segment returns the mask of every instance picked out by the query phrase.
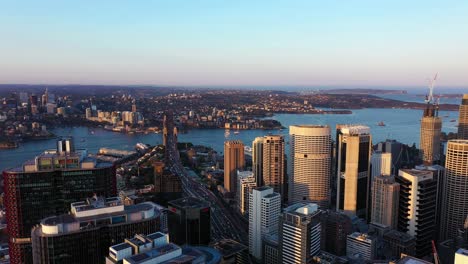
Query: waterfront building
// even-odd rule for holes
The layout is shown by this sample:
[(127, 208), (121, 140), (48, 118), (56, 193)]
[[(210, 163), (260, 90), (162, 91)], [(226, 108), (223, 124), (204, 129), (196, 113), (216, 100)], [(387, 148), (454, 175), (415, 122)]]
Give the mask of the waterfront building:
[(366, 218), (369, 200), (370, 184), (370, 160), (372, 141), (369, 127), (358, 125), (337, 125), (337, 161), (336, 163), (337, 167), (336, 171), (337, 175), (337, 210), (340, 210), (351, 216), (355, 215), (362, 218)]
[(322, 230), (321, 223), (321, 212), (316, 204), (297, 203), (286, 208), (280, 218), (279, 227), (279, 246), (281, 263), (298, 263), (305, 264), (311, 262), (314, 256), (320, 254), (321, 242), (321, 234)]
[(467, 140), (468, 140), (468, 94), (464, 94), (462, 100), (459, 110), (458, 134), (458, 139)]
[(441, 241), (448, 239), (454, 239), (458, 234), (458, 230), (462, 228), (468, 215), (468, 140), (449, 140), (447, 144), (447, 150), (446, 155), (444, 185), (442, 195), (442, 208), (441, 213), (444, 217), (441, 217), (441, 227), (439, 237)]
[(281, 211), (281, 195), (275, 192), (272, 187), (265, 186), (254, 188), (250, 194), (249, 217), (249, 251), (252, 256), (258, 260), (263, 259), (263, 240), (265, 235), (270, 234), (274, 234), (278, 232), (278, 222)]
[(330, 205), (330, 185), (331, 163), (331, 132), (329, 126), (313, 125), (296, 125), (290, 127), (290, 152), (291, 176), (289, 179), (289, 204), (306, 201), (316, 203), (322, 208), (328, 208)]
[(66, 139), (57, 141), (57, 150), (47, 150), (30, 161), (25, 162), (21, 167), (8, 169), (3, 172), (4, 190), (4, 204), (7, 212), (6, 217), (8, 224), (8, 234), (10, 238), (9, 244), (11, 263), (32, 263), (31, 240), (31, 228), (39, 223), (45, 217), (67, 213), (70, 209), (70, 204), (91, 196), (95, 193), (108, 197), (117, 195), (115, 168), (111, 163), (101, 162), (89, 156), (86, 150), (75, 150), (72, 140)]
[(344, 213), (328, 210), (322, 216), (322, 227), (324, 231), (322, 240), (324, 240), (324, 247), (325, 251), (329, 252), (335, 255), (342, 256), (346, 255), (346, 248), (347, 236), (352, 233), (353, 227), (352, 221), (349, 216), (345, 215)]
[(262, 177), (264, 185), (272, 187), (274, 191), (280, 194), (284, 201), (287, 195), (287, 187), (285, 167), (285, 144), (284, 137), (279, 135), (270, 135), (264, 137), (263, 144), (263, 170), (262, 168), (263, 175)]
[(437, 106), (429, 103), (424, 111), (423, 116), (421, 120), (420, 137), (420, 157), (425, 165), (431, 165), (440, 162), (441, 154), (441, 143), (440, 139), (442, 126), (442, 121), (440, 117), (438, 117), (438, 111)]
[(395, 178), (392, 176), (377, 176), (373, 178), (372, 187), (371, 212), (371, 222), (386, 225), (395, 228), (397, 227), (398, 217), (399, 199), (399, 195), (400, 185), (395, 182)]
[(210, 207), (208, 202), (192, 197), (187, 197), (169, 202), (168, 211), (169, 211), (168, 220), (168, 229), (171, 242), (181, 245), (209, 245), (211, 237), (210, 212)]
[(369, 261), (375, 259), (377, 251), (377, 246), (376, 238), (364, 233), (355, 232), (347, 236), (347, 245), (346, 254), (348, 258), (353, 259), (358, 259), (362, 261)]
[(235, 192), (237, 189), (237, 170), (243, 170), (245, 166), (245, 162), (244, 145), (241, 141), (237, 140), (232, 141), (226, 141), (224, 144), (224, 187), (227, 192)]
[(431, 171), (411, 169), (401, 169), (396, 180), (400, 185), (399, 209), (398, 230), (404, 232), (414, 237), (416, 241), (416, 257), (423, 257), (431, 253), (431, 242), (434, 238), (435, 234), (437, 181)]
[(238, 209), (241, 214), (245, 216), (248, 215), (249, 209), (249, 198), (251, 190), (257, 186), (256, 180), (253, 174), (254, 173), (249, 171), (247, 172), (238, 172), (239, 181), (238, 185), (237, 198)]
[(374, 151), (371, 156), (371, 179), (374, 179), (375, 177), (383, 175), (384, 176), (388, 176), (392, 175), (392, 167), (393, 169), (392, 162), (392, 157), (391, 153), (386, 153), (378, 151)]
[(71, 213), (45, 218), (31, 230), (33, 254), (33, 263), (37, 264), (48, 263), (103, 263), (108, 249), (112, 244), (123, 242), (125, 238), (129, 237), (136, 233), (152, 233), (159, 230), (159, 212), (154, 203), (150, 202), (141, 203), (136, 205), (124, 206), (119, 197), (105, 198), (96, 196), (85, 201), (71, 203)]
[(263, 151), (264, 137), (256, 137), (252, 144), (252, 168), (257, 184), (258, 187), (263, 186)]

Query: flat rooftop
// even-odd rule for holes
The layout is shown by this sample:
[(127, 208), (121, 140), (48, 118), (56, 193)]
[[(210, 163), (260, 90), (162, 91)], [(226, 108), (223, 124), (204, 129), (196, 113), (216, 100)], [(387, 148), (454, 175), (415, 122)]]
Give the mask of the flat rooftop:
[(411, 256), (406, 256), (395, 262), (397, 264), (432, 264), (432, 262), (428, 262)]
[(236, 241), (229, 239), (222, 239), (214, 244), (213, 247), (217, 249), (223, 256), (228, 257), (248, 249), (248, 247)]
[(169, 202), (169, 205), (175, 206), (181, 208), (196, 208), (207, 207), (209, 206), (208, 202), (205, 201), (197, 198), (191, 197), (185, 197), (187, 198), (183, 198), (175, 200)]

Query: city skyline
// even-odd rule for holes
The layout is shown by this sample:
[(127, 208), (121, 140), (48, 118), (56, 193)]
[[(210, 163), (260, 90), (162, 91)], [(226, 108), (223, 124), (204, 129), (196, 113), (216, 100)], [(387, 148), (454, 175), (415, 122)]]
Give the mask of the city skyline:
[(182, 7), (179, 3), (158, 1), (150, 3), (131, 4), (119, 1), (82, 2), (76, 4), (42, 1), (38, 3), (4, 3), (0, 14), (1, 31), (5, 38), (0, 47), (4, 52), (0, 68), (3, 73), (0, 83), (100, 84), (202, 86), (363, 86), (401, 86), (424, 87), (426, 78), (436, 72), (441, 72), (440, 85), (446, 87), (462, 87), (468, 84), (468, 78), (464, 73), (468, 68), (468, 37), (462, 33), (468, 23), (466, 16), (468, 4), (454, 1), (439, 3), (431, 1), (394, 2), (387, 4), (364, 1), (349, 3), (333, 1), (321, 2), (297, 1), (285, 3), (255, 2), (218, 3), (211, 1), (184, 2)]

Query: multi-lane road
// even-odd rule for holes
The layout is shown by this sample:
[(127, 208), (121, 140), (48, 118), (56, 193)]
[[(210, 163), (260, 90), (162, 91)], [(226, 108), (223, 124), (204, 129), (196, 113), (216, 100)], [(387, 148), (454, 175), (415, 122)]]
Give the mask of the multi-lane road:
[[(212, 240), (214, 241), (225, 238), (233, 239), (246, 244), (248, 243), (248, 233), (247, 235), (248, 225), (239, 219), (239, 215), (232, 212), (227, 208), (223, 204), (215, 194), (204, 185), (189, 176), (182, 164), (177, 147), (176, 139), (172, 133), (168, 133), (167, 138), (166, 154), (168, 157), (169, 165), (172, 172), (180, 177), (182, 184), (183, 191), (185, 195), (205, 200), (211, 203), (211, 220)], [(168, 131), (172, 131), (173, 123), (170, 119), (167, 121)]]

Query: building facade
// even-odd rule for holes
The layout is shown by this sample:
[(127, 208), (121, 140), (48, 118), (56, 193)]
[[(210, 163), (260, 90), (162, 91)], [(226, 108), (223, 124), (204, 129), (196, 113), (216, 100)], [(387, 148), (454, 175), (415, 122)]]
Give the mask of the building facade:
[(251, 171), (252, 174), (248, 175), (245, 177), (239, 177), (238, 190), (237, 195), (238, 205), (238, 209), (240, 213), (244, 216), (247, 216), (249, 211), (249, 202), (250, 192), (251, 192), (253, 188), (257, 187), (257, 183), (256, 180)]
[(458, 139), (467, 140), (468, 140), (468, 94), (464, 94), (462, 100), (459, 110), (458, 134)]
[(431, 165), (440, 161), (441, 152), (440, 143), (441, 145), (440, 138), (442, 126), (442, 122), (441, 118), (437, 116), (437, 111), (432, 107), (428, 107), (424, 112), (423, 116), (421, 120), (420, 137), (420, 157), (425, 165)]
[(386, 153), (378, 151), (376, 151), (372, 153), (371, 158), (371, 175), (373, 180), (375, 178), (373, 177), (382, 176), (380, 175), (388, 176), (392, 175), (393, 168), (392, 163), (392, 157), (391, 153)]
[(263, 176), (262, 175), (264, 185), (269, 186), (273, 188), (275, 192), (279, 193), (284, 201), (286, 194), (287, 187), (285, 167), (285, 144), (284, 137), (279, 135), (272, 135), (270, 136), (265, 136), (263, 142), (263, 166), (262, 170)]
[(226, 141), (224, 145), (224, 187), (227, 192), (235, 192), (237, 189), (237, 170), (243, 170), (245, 165), (244, 145), (241, 141), (237, 140), (235, 141)]
[(263, 181), (263, 151), (264, 137), (256, 137), (252, 144), (252, 168), (257, 184), (258, 187), (264, 186)]
[(376, 239), (373, 237), (363, 233), (355, 232), (347, 236), (347, 247), (346, 254), (348, 258), (353, 259), (357, 259), (361, 261), (369, 261), (375, 259), (376, 255)]
[(296, 126), (290, 126), (290, 152), (291, 176), (289, 179), (289, 203), (294, 203), (307, 201), (316, 203), (322, 208), (328, 208), (330, 204), (330, 185), (331, 163), (331, 134), (330, 127), (317, 125), (298, 125)]
[(371, 210), (371, 222), (381, 224), (395, 228), (397, 227), (398, 219), (399, 195), (400, 185), (395, 182), (395, 178), (392, 176), (377, 176), (373, 178), (372, 187)]

